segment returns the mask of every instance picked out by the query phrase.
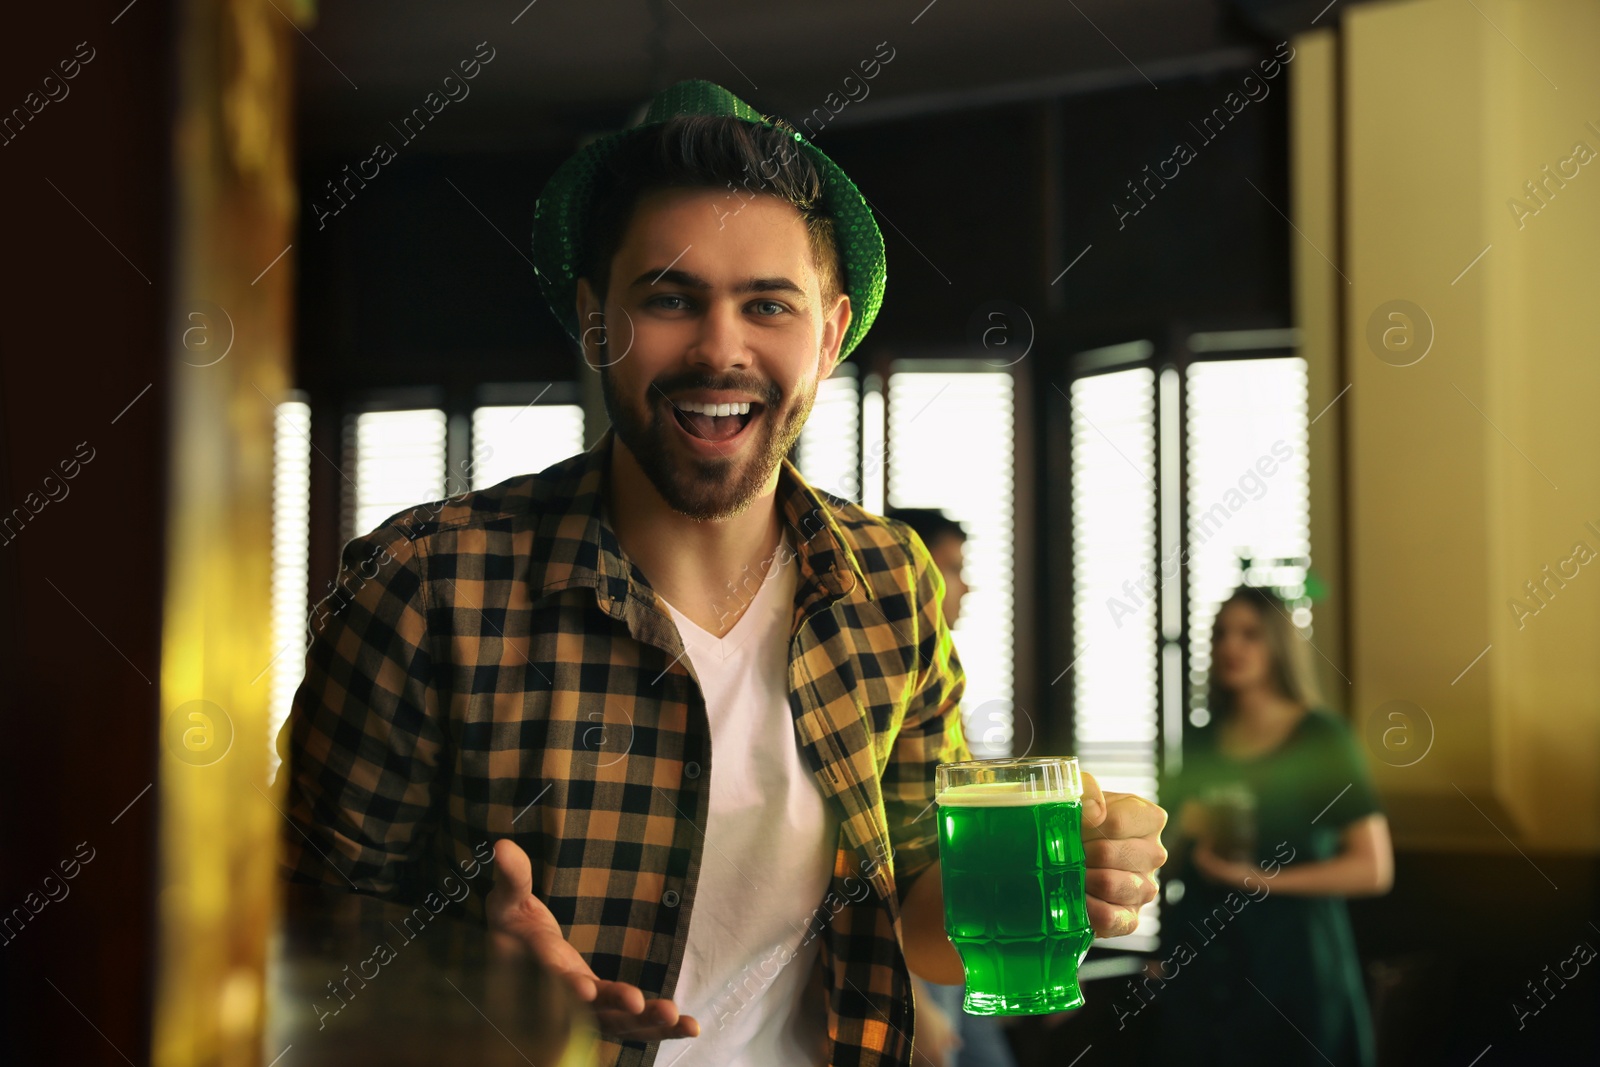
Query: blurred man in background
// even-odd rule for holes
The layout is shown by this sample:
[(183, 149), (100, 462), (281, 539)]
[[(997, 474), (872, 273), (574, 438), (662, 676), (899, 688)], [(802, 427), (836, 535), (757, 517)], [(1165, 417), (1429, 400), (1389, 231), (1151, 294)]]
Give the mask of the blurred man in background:
[[(1015, 1067), (1016, 1059), (996, 1017), (966, 1015), (961, 1006), (964, 986), (929, 983), (917, 980), (921, 989), (926, 990), (937, 1015), (930, 1026), (929, 1052), (941, 1044), (942, 1062), (931, 1054), (929, 1058), (940, 1067)], [(962, 599), (971, 589), (963, 577), (965, 546), (968, 536), (962, 525), (937, 508), (890, 508), (885, 516), (908, 524), (922, 540), (944, 578), (946, 587), (942, 608), (946, 624), (954, 630), (959, 616)], [(919, 1041), (917, 1053), (922, 1054), (925, 1048)]]

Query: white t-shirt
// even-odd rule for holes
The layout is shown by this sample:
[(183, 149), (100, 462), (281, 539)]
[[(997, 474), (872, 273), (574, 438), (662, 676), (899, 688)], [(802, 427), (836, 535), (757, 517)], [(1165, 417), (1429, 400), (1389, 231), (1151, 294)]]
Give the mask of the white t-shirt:
[(788, 531), (746, 611), (720, 640), (668, 605), (704, 692), (712, 736), (709, 813), (687, 944), (674, 999), (681, 1011), (701, 1023), (700, 1037), (664, 1041), (656, 1061), (659, 1067), (812, 1067), (821, 1062), (826, 1039), (826, 1012), (821, 1000), (805, 996), (823, 936), (813, 915), (828, 891), (840, 829), (800, 751), (789, 706), (788, 664), (790, 629), (798, 570)]

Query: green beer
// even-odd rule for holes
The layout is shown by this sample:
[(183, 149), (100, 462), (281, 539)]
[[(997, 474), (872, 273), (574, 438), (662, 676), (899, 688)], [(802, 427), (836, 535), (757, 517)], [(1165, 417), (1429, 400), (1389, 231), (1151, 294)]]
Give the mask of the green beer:
[(1078, 968), (1093, 938), (1085, 903), (1085, 863), (1081, 832), (1081, 786), (1075, 759), (980, 760), (938, 768), (939, 845), (947, 933), (962, 957), (966, 976), (965, 1011), (977, 1015), (1035, 1014), (1075, 1008), (1084, 1003), (1077, 979)]

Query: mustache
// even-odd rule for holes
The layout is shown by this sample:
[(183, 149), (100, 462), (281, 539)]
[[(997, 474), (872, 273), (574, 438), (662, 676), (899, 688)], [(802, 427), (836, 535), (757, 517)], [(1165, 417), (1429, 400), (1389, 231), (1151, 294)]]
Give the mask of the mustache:
[(661, 376), (653, 382), (653, 386), (665, 399), (680, 391), (695, 390), (736, 391), (757, 396), (767, 408), (776, 408), (782, 398), (782, 392), (777, 384), (754, 377), (733, 374), (715, 375), (703, 372), (685, 372)]

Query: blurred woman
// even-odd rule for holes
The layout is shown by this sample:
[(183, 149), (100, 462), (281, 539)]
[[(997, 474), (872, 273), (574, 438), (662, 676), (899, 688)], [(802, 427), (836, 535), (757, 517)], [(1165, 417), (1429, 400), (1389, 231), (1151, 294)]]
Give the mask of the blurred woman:
[(1392, 885), (1393, 857), (1388, 827), (1356, 739), (1343, 719), (1319, 707), (1304, 645), (1283, 601), (1265, 588), (1239, 587), (1222, 605), (1214, 622), (1208, 706), (1215, 723), (1186, 739), (1182, 772), (1162, 787), (1163, 804), (1179, 813), (1167, 829), (1166, 908), (1162, 923), (1162, 950), (1122, 1003), (1119, 1017), (1155, 1009), (1162, 1063), (1372, 1066), (1375, 1056), (1372, 1026), (1345, 898), (1383, 894)]

